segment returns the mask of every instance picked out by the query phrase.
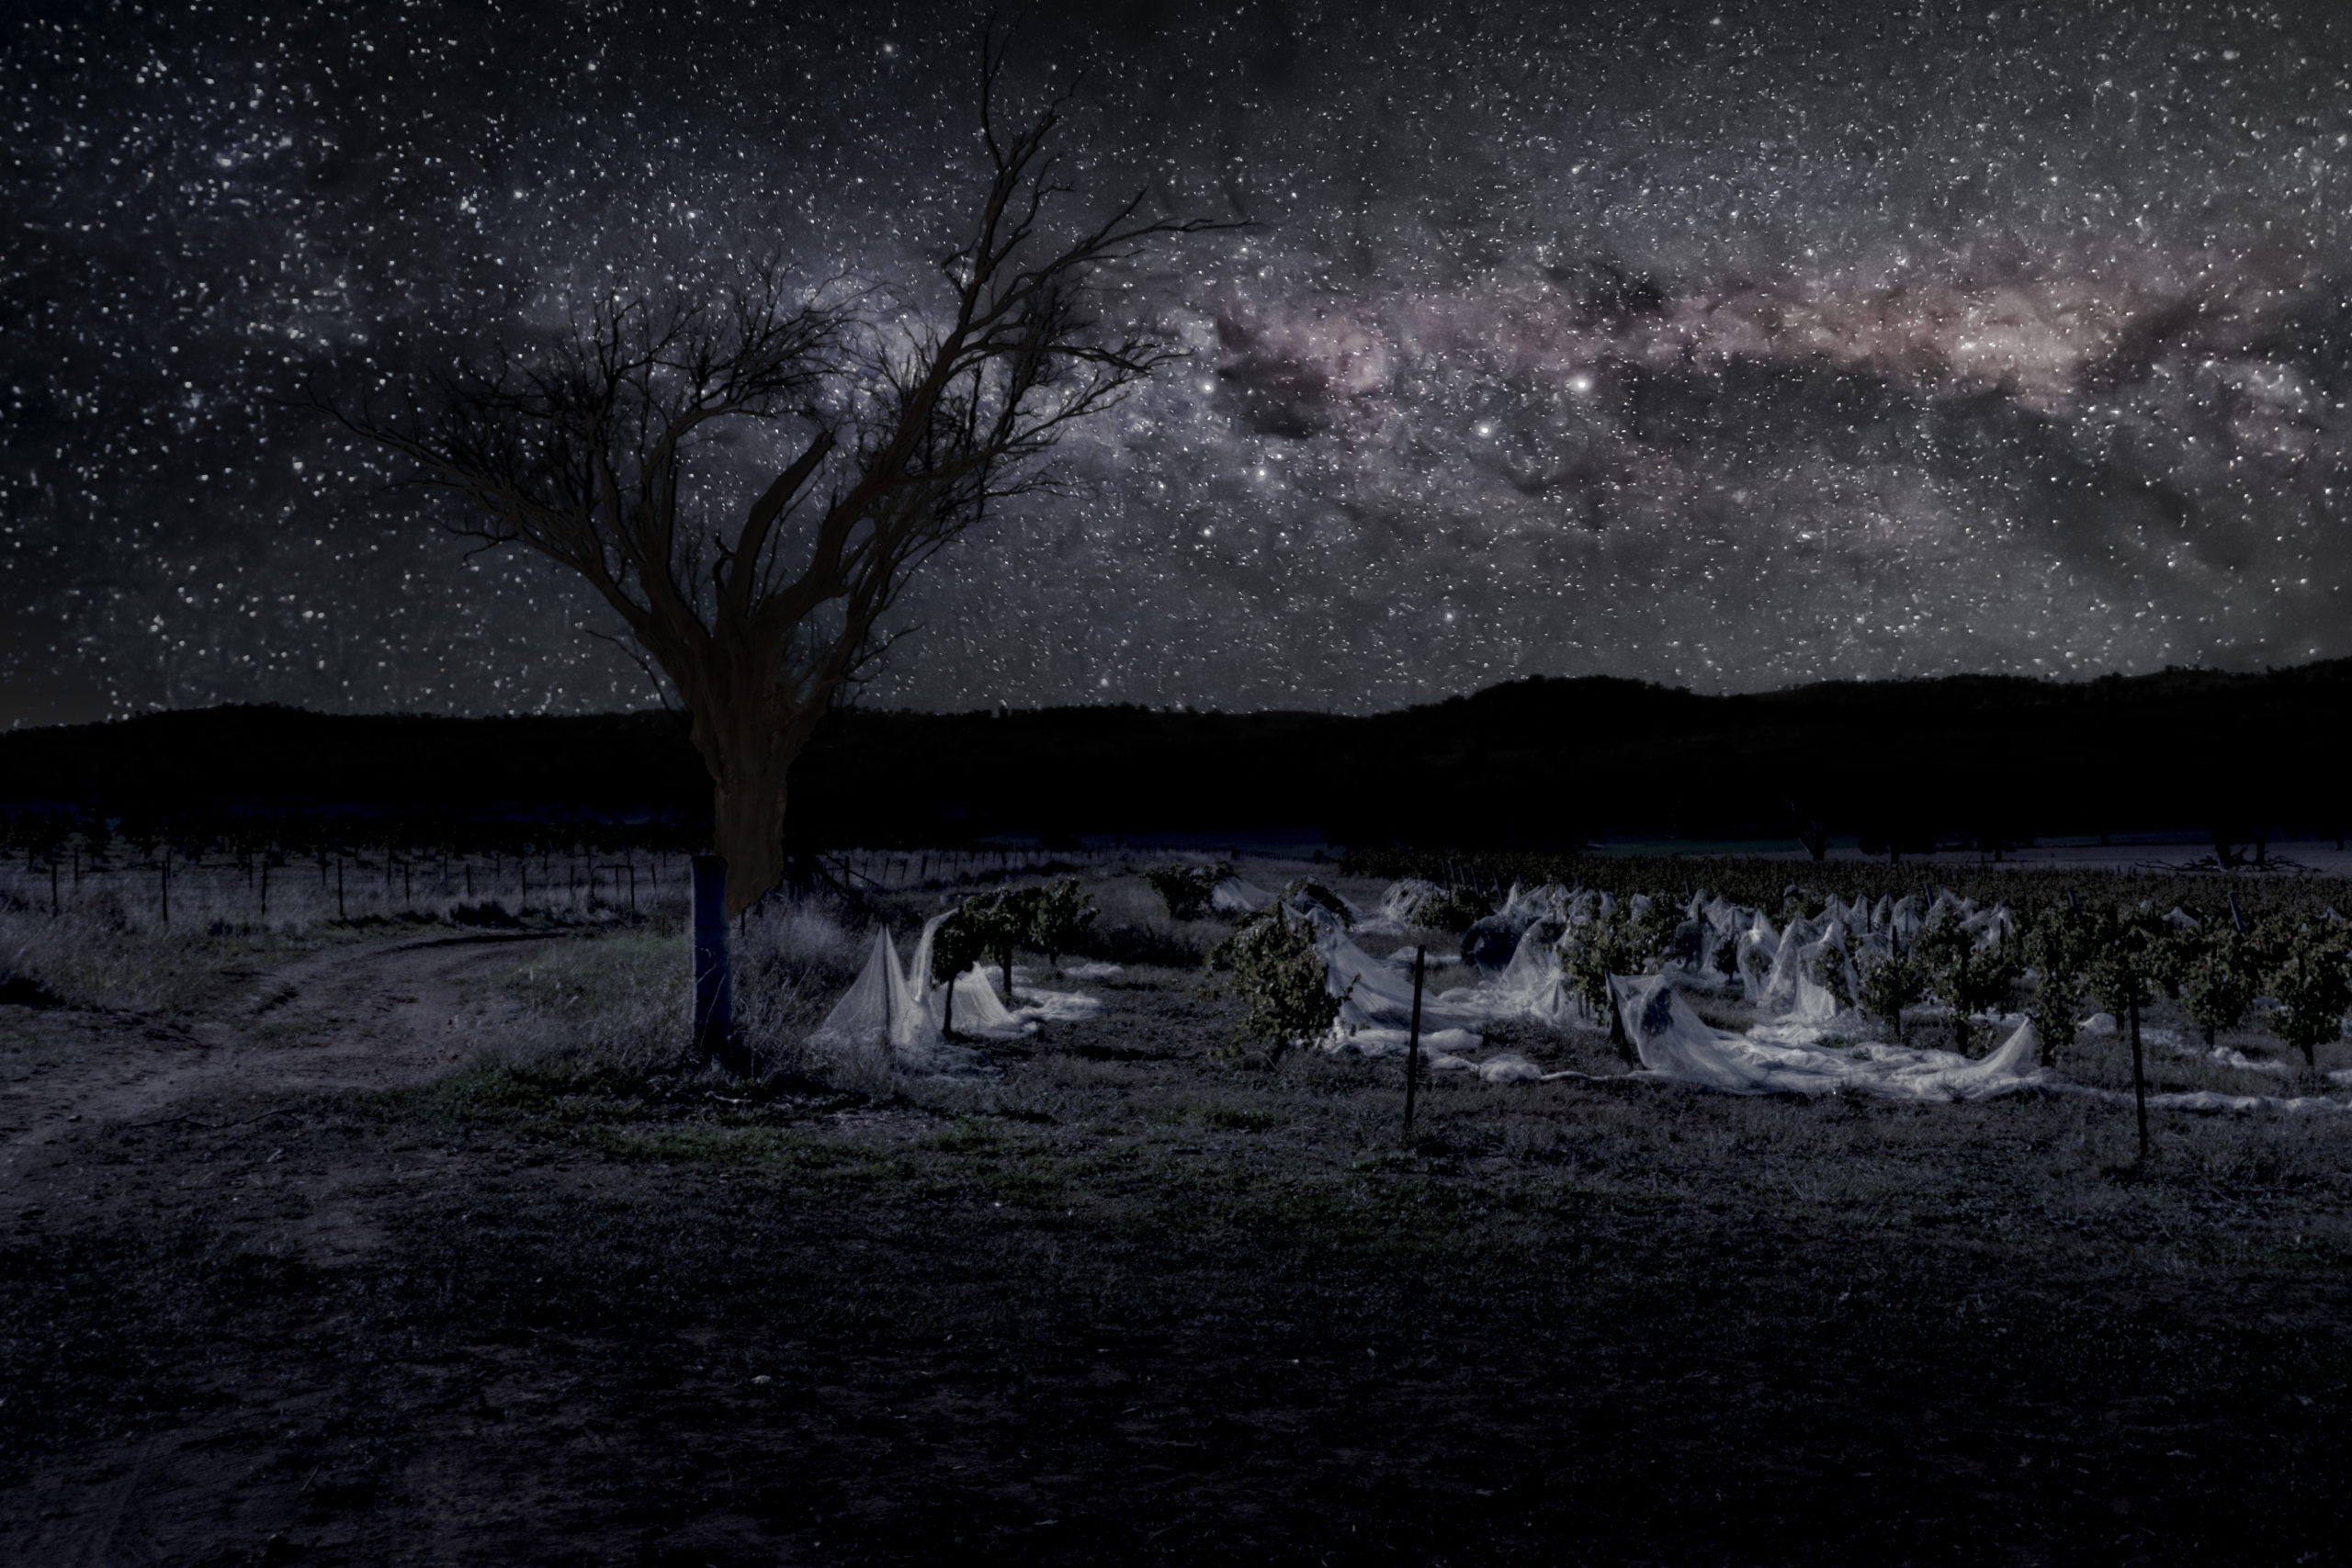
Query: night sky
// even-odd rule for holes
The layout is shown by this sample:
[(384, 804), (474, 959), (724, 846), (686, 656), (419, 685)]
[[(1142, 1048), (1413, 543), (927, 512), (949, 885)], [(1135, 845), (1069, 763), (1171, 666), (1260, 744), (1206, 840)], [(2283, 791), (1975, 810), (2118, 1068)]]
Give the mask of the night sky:
[[(1069, 168), (1088, 191), (1254, 226), (1176, 245), (1115, 281), (1117, 298), (1194, 354), (1067, 449), (1075, 491), (1031, 504), (940, 558), (898, 621), (917, 626), (863, 700), (933, 708), (1098, 701), (1368, 711), (1536, 674), (1620, 673), (1713, 691), (1973, 670), (2075, 676), (2195, 663), (2243, 669), (2351, 654), (2352, 35), (2341, 6), (1950, 5), (1833, 6), (1045, 6), (1029, 14), (1012, 75), (1025, 96), (1076, 83)], [(585, 592), (523, 556), (466, 557), (439, 505), (301, 403), (600, 288), (706, 275), (773, 250), (823, 276), (916, 280), (969, 209), (976, 46), (971, 10), (879, 5), (513, 4), (14, 6), (0, 51), (6, 117), (0, 723), (254, 700), (338, 710), (585, 711), (655, 700)]]

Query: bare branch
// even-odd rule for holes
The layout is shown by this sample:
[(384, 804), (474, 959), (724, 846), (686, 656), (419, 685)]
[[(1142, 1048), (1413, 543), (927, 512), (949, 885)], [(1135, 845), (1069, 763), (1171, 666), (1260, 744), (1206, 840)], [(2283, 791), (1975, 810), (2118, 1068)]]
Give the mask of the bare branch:
[[(729, 862), (730, 904), (741, 908), (776, 881), (786, 772), (819, 720), (913, 629), (879, 627), (923, 563), (1016, 498), (1056, 493), (1062, 481), (1048, 459), (1065, 434), (1118, 402), (1180, 352), (1150, 336), (1104, 329), (1092, 291), (1096, 274), (1157, 243), (1235, 225), (1145, 216), (1141, 191), (1079, 222), (1061, 216), (1075, 195), (1052, 151), (1068, 103), (1056, 97), (1024, 124), (1007, 129), (999, 101), (1012, 36), (990, 24), (982, 37), (978, 128), (986, 175), (962, 243), (937, 257), (948, 291), (940, 310), (832, 281), (797, 288), (780, 265), (755, 266), (729, 288), (591, 300), (552, 341), (499, 344), (474, 362), (413, 381), (398, 415), (330, 408), (346, 428), (401, 456), (425, 483), (458, 494), (476, 512), (482, 546), (519, 542), (576, 571), (621, 618), (641, 669), (685, 708), (715, 785), (719, 847)], [(708, 485), (716, 442), (759, 433), (788, 458), (731, 525), (682, 507)]]

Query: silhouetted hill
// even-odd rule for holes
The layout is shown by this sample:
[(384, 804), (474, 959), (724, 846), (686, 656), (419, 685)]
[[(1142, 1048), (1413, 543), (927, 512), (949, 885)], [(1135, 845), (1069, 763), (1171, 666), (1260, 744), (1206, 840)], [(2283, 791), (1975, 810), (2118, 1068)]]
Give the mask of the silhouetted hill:
[[(2352, 660), (2256, 674), (2185, 671), (2065, 684), (1997, 676), (1826, 684), (1724, 698), (1609, 678), (1525, 680), (1429, 705), (1361, 718), (1305, 713), (1174, 713), (1115, 706), (951, 715), (851, 711), (831, 720), (796, 772), (792, 830), (805, 843), (942, 841), (1001, 831), (1135, 833), (1318, 825), (1341, 843), (1563, 844), (1608, 829), (1701, 837), (1787, 836), (1804, 823), (1917, 842), (1939, 833), (1984, 838), (2178, 828), (2336, 829), (2347, 813), (2345, 732), (2352, 713)], [(707, 784), (678, 718), (662, 714), (477, 719), (328, 716), (275, 707), (226, 707), (0, 735), (0, 797), (151, 811), (220, 807), (481, 813), (503, 809), (707, 814)]]

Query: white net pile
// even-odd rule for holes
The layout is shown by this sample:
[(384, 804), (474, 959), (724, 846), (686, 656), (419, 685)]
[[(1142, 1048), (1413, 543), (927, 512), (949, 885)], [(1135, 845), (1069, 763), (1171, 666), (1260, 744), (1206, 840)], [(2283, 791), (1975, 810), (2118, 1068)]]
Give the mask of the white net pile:
[(970, 1066), (973, 1054), (956, 1047), (947, 1036), (950, 1025), (958, 1038), (1010, 1039), (1035, 1033), (1040, 1021), (1068, 1021), (1091, 1017), (1102, 1010), (1099, 998), (1022, 986), (1026, 973), (1015, 969), (1014, 1005), (1008, 1008), (985, 965), (978, 964), (956, 976), (951, 986), (929, 981), (935, 932), (949, 913), (932, 916), (920, 933), (911, 959), (902, 964), (888, 927), (876, 929), (863, 970), (808, 1042), (820, 1054), (872, 1073), (950, 1071)]

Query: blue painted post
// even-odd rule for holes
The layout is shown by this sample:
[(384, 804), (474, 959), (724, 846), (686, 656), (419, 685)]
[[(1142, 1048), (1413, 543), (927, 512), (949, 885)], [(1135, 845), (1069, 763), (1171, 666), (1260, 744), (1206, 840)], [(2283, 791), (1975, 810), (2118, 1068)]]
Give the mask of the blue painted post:
[(731, 1032), (731, 968), (726, 904), (726, 862), (715, 854), (697, 854), (692, 859), (695, 987), (694, 1044), (697, 1055), (706, 1062), (718, 1058), (727, 1048)]

